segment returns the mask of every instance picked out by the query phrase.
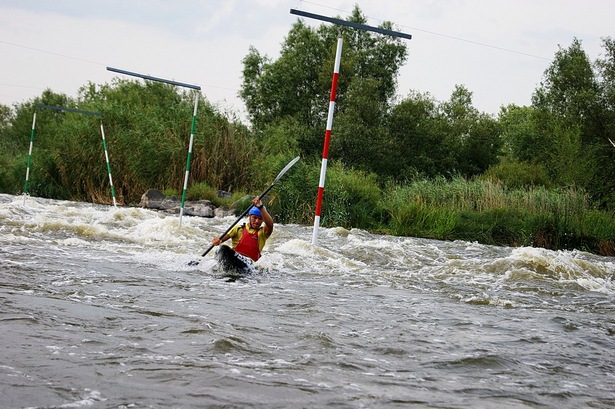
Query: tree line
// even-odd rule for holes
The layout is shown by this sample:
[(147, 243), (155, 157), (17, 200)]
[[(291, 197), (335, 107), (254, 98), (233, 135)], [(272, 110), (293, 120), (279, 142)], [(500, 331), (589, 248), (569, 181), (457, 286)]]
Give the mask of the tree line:
[[(341, 34), (344, 38), (345, 52), (342, 59), (330, 156), (353, 168), (377, 173), (382, 178), (401, 182), (422, 178), (463, 176), (470, 178), (487, 173), (512, 185), (584, 188), (601, 208), (613, 210), (615, 203), (615, 152), (608, 140), (615, 138), (615, 41), (610, 38), (603, 38), (604, 57), (592, 63), (582, 48), (581, 41), (575, 38), (568, 48), (560, 48), (532, 97), (532, 106), (503, 106), (497, 118), (478, 111), (472, 104), (472, 92), (462, 85), (456, 86), (448, 101), (437, 101), (427, 93), (412, 92), (399, 101), (395, 98), (397, 73), (407, 57), (406, 45), (400, 40), (342, 27), (322, 25), (315, 30), (298, 22), (292, 28), (276, 61), (270, 61), (253, 48), (244, 60), (244, 79), (241, 95), (246, 102), (255, 134), (265, 138), (285, 134), (285, 143), (301, 151), (302, 156), (311, 157), (320, 154), (336, 40)], [(360, 11), (356, 7), (350, 20), (365, 23)]]
[[(397, 75), (407, 59), (407, 47), (402, 40), (340, 26), (324, 25), (312, 28), (297, 20), (283, 41), (279, 58), (272, 60), (252, 47), (243, 60), (243, 80), (240, 93), (249, 114), (249, 124), (244, 124), (234, 113), (220, 112), (200, 96), (190, 174), (191, 185), (217, 190), (258, 193), (290, 158), (301, 154), (300, 171), (281, 185), (273, 199), (280, 221), (309, 224), (315, 198), (337, 37), (345, 38), (336, 99), (336, 110), (330, 150), (331, 168), (326, 186), (324, 224), (387, 230), (398, 216), (388, 200), (398, 202), (401, 192), (428, 180), (434, 187), (463, 180), (500, 186), (502, 192), (547, 190), (565, 195), (571, 191), (583, 198), (587, 211), (601, 212), (609, 224), (615, 210), (615, 149), (608, 140), (615, 140), (615, 40), (603, 38), (604, 56), (591, 62), (576, 37), (568, 47), (560, 47), (532, 97), (531, 106), (504, 105), (496, 116), (480, 112), (472, 105), (472, 91), (458, 84), (447, 101), (437, 101), (428, 93), (411, 92), (402, 98), (397, 95)], [(37, 116), (29, 193), (36, 196), (110, 203), (110, 188), (103, 160), (99, 122), (104, 123), (114, 182), (120, 204), (135, 204), (147, 188), (179, 191), (183, 183), (193, 107), (194, 94), (166, 84), (114, 78), (110, 84), (85, 84), (74, 98), (45, 89), (41, 96), (11, 107), (0, 105), (0, 191), (15, 194), (22, 192), (34, 110)], [(37, 108), (40, 104), (100, 112), (101, 118)], [(366, 20), (357, 6), (347, 20), (365, 24)], [(615, 241), (612, 229), (599, 233), (602, 241)], [(456, 238), (450, 233), (430, 235), (436, 238)]]

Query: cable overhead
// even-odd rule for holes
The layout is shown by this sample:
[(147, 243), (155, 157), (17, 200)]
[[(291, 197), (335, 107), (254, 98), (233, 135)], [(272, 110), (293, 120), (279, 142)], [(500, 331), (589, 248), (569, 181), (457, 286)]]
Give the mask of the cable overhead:
[[(547, 61), (551, 61), (552, 59), (535, 55), (502, 47), (463, 38), (440, 33), (409, 26), (397, 24), (400, 28), (427, 33), (449, 39), (494, 49), (502, 51), (535, 58)], [(346, 10), (342, 10), (317, 3), (314, 2), (301, 0), (299, 3), (305, 3), (347, 14), (351, 14)], [(386, 21), (384, 20), (368, 16), (365, 17), (383, 24)]]
[[(71, 56), (41, 49), (14, 43), (4, 41), (0, 40), (0, 44), (4, 44), (12, 46), (30, 50), (42, 53), (59, 57), (75, 60), (106, 67), (106, 64), (99, 62), (78, 57)], [(210, 85), (197, 84), (200, 87), (222, 89), (232, 91), (237, 91), (237, 89), (225, 87)], [(26, 88), (39, 89), (43, 89), (45, 88), (22, 85), (4, 83), (0, 85), (7, 86), (22, 87)]]
[(99, 65), (104, 66), (105, 64), (98, 62), (78, 57), (75, 57), (63, 54), (57, 53), (36, 48), (22, 45), (4, 41), (0, 40), (0, 43), (12, 46), (31, 50), (51, 55), (80, 61)]

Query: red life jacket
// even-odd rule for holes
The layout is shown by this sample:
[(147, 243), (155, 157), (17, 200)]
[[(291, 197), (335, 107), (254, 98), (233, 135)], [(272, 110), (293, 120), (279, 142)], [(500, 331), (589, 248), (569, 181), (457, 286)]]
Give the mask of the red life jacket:
[(255, 261), (259, 259), (261, 255), (259, 247), (259, 242), (258, 237), (259, 229), (254, 233), (250, 233), (244, 224), (242, 227), (243, 231), (242, 235), (235, 249), (238, 253), (249, 257)]

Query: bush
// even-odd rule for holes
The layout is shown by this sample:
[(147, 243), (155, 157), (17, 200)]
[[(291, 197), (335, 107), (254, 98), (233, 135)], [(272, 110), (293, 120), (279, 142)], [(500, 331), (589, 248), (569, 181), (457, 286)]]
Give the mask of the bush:
[[(367, 229), (380, 227), (383, 219), (382, 194), (377, 182), (377, 176), (370, 173), (346, 169), (340, 162), (332, 162), (328, 165), (321, 214), (321, 225), (330, 227), (337, 226), (348, 228), (354, 227)], [(316, 160), (299, 162), (293, 167), (278, 185), (272, 200), (272, 208), (278, 221), (284, 223), (312, 224), (315, 212), (321, 166)]]
[(23, 185), (25, 180), (26, 164), (26, 157), (18, 156), (18, 161), (14, 157), (10, 157), (7, 155), (2, 155), (0, 158), (0, 192), (4, 192), (17, 195), (17, 194), (22, 193)]
[(377, 182), (377, 175), (361, 171), (345, 169), (341, 163), (335, 162), (327, 173), (327, 181), (323, 198), (323, 208), (321, 221), (324, 226), (339, 226), (347, 228), (355, 227), (369, 229), (380, 226), (383, 217), (382, 200), (382, 194)]
[(468, 181), (461, 178), (446, 179), (438, 178), (432, 180), (415, 181), (404, 186), (394, 186), (388, 189), (383, 205), (388, 215), (388, 230), (390, 234), (452, 240), (456, 239), (480, 242), (486, 244), (517, 246), (528, 245), (552, 249), (579, 249), (606, 255), (615, 250), (615, 219), (612, 213), (595, 211), (589, 207), (587, 193), (578, 189), (547, 189), (541, 186), (515, 189), (505, 188), (502, 184), (485, 179)]
[(208, 200), (214, 203), (217, 203), (219, 198), (218, 199), (217, 189), (210, 187), (207, 183), (201, 182), (197, 182), (189, 186), (186, 192), (186, 200), (194, 201), (199, 200)]
[(483, 180), (494, 180), (503, 183), (506, 187), (511, 189), (522, 188), (537, 186), (543, 186), (547, 187), (552, 186), (552, 182), (545, 167), (539, 164), (531, 164), (526, 162), (510, 161), (504, 161), (496, 165), (491, 167), (479, 178)]
[[(315, 161), (307, 161), (302, 159), (293, 166), (283, 177), (269, 194), (268, 208), (276, 221), (282, 223), (312, 224), (315, 210), (315, 200), (317, 192), (318, 180), (318, 174), (316, 168), (320, 169)], [(289, 161), (285, 159), (279, 159), (276, 169), (280, 170)]]
[(457, 213), (449, 210), (433, 208), (429, 208), (424, 205), (406, 202), (398, 202), (394, 205), (388, 202), (388, 210), (390, 217), (388, 225), (388, 232), (392, 235), (421, 237), (439, 239), (452, 239), (451, 232), (456, 223)]
[(528, 213), (524, 211), (511, 209), (492, 209), (480, 212), (462, 212), (452, 232), (452, 238), (461, 240), (474, 241), (478, 241), (485, 244), (513, 246), (528, 245), (528, 240), (527, 229)]
[(180, 196), (177, 190), (172, 188), (167, 188), (169, 189), (165, 189), (161, 192), (166, 196), (173, 196), (177, 198), (181, 197)]

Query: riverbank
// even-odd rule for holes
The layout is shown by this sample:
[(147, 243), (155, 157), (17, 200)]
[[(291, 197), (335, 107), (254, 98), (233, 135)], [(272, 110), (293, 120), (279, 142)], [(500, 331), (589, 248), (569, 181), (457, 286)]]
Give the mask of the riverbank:
[[(526, 192), (518, 191), (506, 192), (496, 184), (452, 180), (439, 184), (417, 184), (389, 191), (387, 195), (374, 195), (365, 191), (355, 192), (349, 185), (333, 186), (334, 192), (342, 187), (348, 195), (364, 206), (360, 210), (370, 209), (370, 213), (361, 217), (351, 213), (354, 209), (351, 204), (345, 204), (343, 208), (328, 196), (326, 216), (331, 215), (331, 209), (338, 210), (333, 224), (325, 217), (323, 225), (330, 227), (361, 228), (371, 232), (404, 237), (416, 237), (451, 241), (460, 240), (490, 245), (513, 247), (528, 246), (553, 250), (580, 250), (603, 256), (615, 256), (615, 222), (609, 213), (596, 211), (586, 208), (584, 195), (578, 192), (567, 192), (559, 193), (538, 188)], [(229, 206), (221, 206), (221, 202), (228, 203), (230, 195), (219, 192), (215, 195), (219, 200), (193, 200), (184, 202), (184, 215), (203, 217), (224, 217), (236, 214), (249, 205), (250, 196), (246, 195)], [(167, 195), (156, 189), (150, 189), (143, 194), (139, 207), (179, 214), (181, 202), (173, 195)], [(280, 223), (295, 223), (287, 217), (291, 212), (278, 200), (273, 200), (269, 207)], [(288, 196), (288, 184), (282, 186), (282, 194)], [(380, 200), (366, 204), (368, 199), (376, 197)], [(303, 220), (305, 225), (310, 225), (311, 220)]]

